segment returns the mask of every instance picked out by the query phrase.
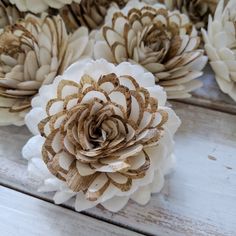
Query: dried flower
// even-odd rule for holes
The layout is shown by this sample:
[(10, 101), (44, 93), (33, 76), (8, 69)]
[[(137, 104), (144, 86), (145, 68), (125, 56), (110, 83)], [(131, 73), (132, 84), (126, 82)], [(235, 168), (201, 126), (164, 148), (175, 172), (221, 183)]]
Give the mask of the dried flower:
[(200, 29), (207, 26), (208, 18), (208, 16), (214, 14), (217, 4), (220, 0), (164, 0), (165, 3), (168, 8), (168, 9), (172, 10), (177, 9), (181, 12), (189, 16), (190, 20), (194, 23), (197, 29)]
[(19, 18), (23, 16), (23, 13), (20, 13), (15, 7), (11, 5), (7, 2), (5, 1), (1, 1), (0, 4), (0, 33), (2, 32), (3, 28), (7, 26), (7, 25), (14, 24)]
[(73, 2), (80, 3), (81, 0), (34, 0), (33, 2), (28, 0), (10, 0), (11, 3), (16, 5), (19, 10), (23, 12), (28, 11), (32, 12), (33, 13), (40, 13), (46, 11), (48, 8), (49, 7), (58, 9), (63, 7), (63, 6), (67, 4), (71, 4)]
[(209, 18), (208, 30), (202, 30), (203, 37), (205, 42), (205, 48), (209, 58), (211, 66), (215, 73), (216, 80), (220, 88), (223, 92), (229, 94), (236, 102), (236, 0), (231, 0), (224, 9), (224, 1), (220, 1), (217, 7), (214, 18), (213, 20), (211, 16)]
[(64, 20), (67, 24), (68, 28), (73, 31), (73, 30), (77, 29), (80, 25), (86, 26), (91, 29), (95, 29), (100, 27), (104, 21), (104, 19), (107, 13), (108, 8), (112, 5), (114, 5), (118, 7), (116, 8), (123, 7), (128, 0), (115, 0), (111, 1), (107, 0), (81, 0), (81, 4), (73, 3), (71, 4), (66, 6), (60, 10), (60, 13)]
[(110, 17), (108, 11), (108, 20), (107, 25), (103, 27), (97, 37), (94, 49), (94, 55), (96, 59), (104, 58), (111, 62), (118, 64), (124, 61), (129, 61), (141, 65), (156, 76), (156, 82), (165, 88), (167, 92), (168, 98), (184, 98), (190, 96), (189, 92), (201, 86), (201, 82), (194, 79), (202, 75), (201, 71), (204, 67), (207, 61), (203, 50), (197, 49), (201, 40), (197, 35), (197, 31), (192, 26), (186, 16), (176, 11), (174, 12), (167, 11), (166, 9), (157, 7), (145, 6), (140, 9), (136, 8), (135, 0), (133, 2), (134, 6), (130, 9), (130, 5), (126, 7), (121, 11), (115, 12), (112, 18), (112, 22), (109, 21)]
[(30, 107), (30, 102), (33, 96), (37, 94), (38, 90), (42, 84), (50, 84), (56, 76), (62, 74), (66, 68), (80, 58), (86, 57), (91, 57), (92, 53), (92, 43), (89, 39), (87, 28), (83, 27), (79, 29), (72, 35), (67, 34), (63, 20), (58, 16), (50, 17), (45, 15), (40, 18), (27, 14), (26, 18), (19, 22), (6, 28), (0, 36), (0, 125), (6, 125), (11, 124), (22, 125), (25, 114)]
[(59, 204), (66, 201), (72, 197), (76, 197), (75, 208), (79, 211), (101, 204), (106, 208), (112, 211), (117, 211), (124, 207), (130, 197), (141, 204), (145, 204), (149, 201), (151, 192), (159, 192), (163, 185), (165, 175), (173, 164), (173, 136), (180, 123), (179, 119), (172, 110), (164, 106), (166, 97), (161, 87), (155, 85), (154, 77), (151, 73), (145, 72), (143, 68), (125, 62), (115, 66), (103, 60), (97, 61), (81, 61), (71, 66), (64, 75), (57, 78), (52, 85), (43, 86), (40, 91), (39, 96), (33, 99), (33, 108), (26, 118), (27, 127), (36, 135), (23, 147), (23, 156), (29, 160), (29, 169), (32, 174), (38, 176), (42, 181), (41, 191), (56, 191), (54, 198), (55, 202)]

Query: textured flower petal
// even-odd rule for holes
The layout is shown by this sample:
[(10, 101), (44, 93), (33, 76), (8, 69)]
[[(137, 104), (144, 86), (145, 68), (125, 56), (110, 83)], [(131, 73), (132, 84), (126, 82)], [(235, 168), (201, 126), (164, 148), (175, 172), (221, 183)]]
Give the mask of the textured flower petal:
[(164, 0), (164, 2), (169, 9), (174, 10), (172, 9), (177, 9), (188, 16), (198, 29), (202, 29), (200, 28), (203, 27), (207, 26), (208, 18), (208, 16), (214, 14), (217, 4), (220, 0), (206, 1), (195, 1), (175, 0)]
[(90, 201), (85, 198), (84, 194), (83, 194), (80, 192), (76, 194), (75, 209), (77, 211), (82, 211), (93, 207), (96, 206), (97, 203), (95, 202)]
[(167, 98), (166, 93), (163, 88), (164, 87), (158, 86), (154, 86), (156, 87), (149, 87), (147, 88), (149, 92), (152, 97), (157, 98), (158, 102), (160, 106), (164, 106), (166, 103)]
[[(29, 171), (36, 174), (42, 184), (39, 189), (40, 191), (55, 192), (54, 200), (58, 205), (72, 198), (78, 212), (92, 207), (101, 204), (107, 209), (114, 212), (123, 208), (131, 197), (141, 204), (145, 204), (149, 201), (151, 192), (158, 191), (163, 183), (164, 177), (172, 168), (173, 136), (180, 122), (178, 118), (170, 108), (165, 107), (166, 95), (162, 88), (155, 85), (153, 75), (146, 72), (142, 67), (125, 62), (117, 66), (110, 64), (104, 60), (95, 61), (85, 60), (78, 62), (69, 68), (64, 75), (57, 77), (51, 85), (46, 85), (41, 88), (38, 95), (32, 101), (33, 108), (26, 118), (26, 123), (36, 135), (28, 141), (22, 152), (24, 157), (29, 160)], [(139, 81), (150, 86), (148, 87), (140, 87)], [(141, 78), (151, 78), (147, 83)]]
[(235, 36), (236, 31), (234, 26), (235, 22), (235, 13), (236, 5), (234, 0), (230, 0), (226, 6), (225, 5), (223, 0), (221, 0), (218, 5), (213, 19), (209, 17), (209, 22), (207, 31), (202, 31), (205, 44), (205, 48), (207, 53), (209, 57), (211, 66), (216, 75), (216, 80), (220, 88), (223, 92), (229, 94), (235, 101), (235, 83), (236, 79), (235, 74), (235, 61), (236, 59), (234, 51), (234, 46), (236, 41)]
[[(200, 72), (202, 71), (207, 62), (207, 57), (204, 56), (203, 50), (198, 50), (201, 39), (197, 36), (197, 30), (193, 27), (190, 33), (186, 26), (191, 24), (187, 16), (176, 11), (172, 12), (159, 5), (146, 5), (137, 1), (130, 1), (121, 11), (119, 8), (113, 7), (108, 11), (108, 15), (106, 19), (106, 23), (98, 33), (95, 39), (96, 43), (94, 49), (95, 58), (104, 58), (113, 63), (119, 64), (126, 61), (142, 66), (148, 71), (154, 74), (156, 83), (164, 87), (169, 98), (179, 98), (192, 96), (189, 92), (197, 88), (199, 86), (189, 86), (194, 84), (187, 83), (191, 80), (195, 80), (197, 77), (189, 77), (185, 80), (189, 73), (193, 71)], [(137, 77), (139, 84), (150, 80)], [(171, 80), (172, 84), (165, 84)], [(122, 65), (119, 69), (123, 72)], [(145, 87), (153, 86), (145, 84)], [(196, 73), (195, 75), (201, 75)]]
[(64, 192), (57, 191), (54, 196), (53, 199), (56, 204), (62, 204), (64, 202), (68, 201), (68, 200), (76, 195), (76, 193), (72, 192), (66, 192), (62, 191)]
[[(23, 125), (22, 118), (30, 109), (30, 103), (32, 99), (38, 92), (42, 85), (51, 84), (57, 75), (62, 74), (69, 66), (80, 58), (90, 58), (92, 55), (92, 44), (93, 40), (89, 37), (89, 33), (87, 29), (83, 27), (79, 28), (72, 34), (67, 33), (64, 21), (59, 15), (55, 16), (48, 16), (46, 13), (39, 16), (28, 14), (17, 23), (7, 26), (0, 35), (1, 46), (0, 67), (1, 72), (0, 87), (1, 91), (0, 96), (1, 103), (7, 99), (12, 100), (12, 104), (8, 103), (4, 108), (5, 114), (0, 117), (8, 120), (0, 122), (0, 125), (12, 124)], [(26, 0), (16, 1), (12, 0), (12, 3), (20, 4), (20, 8), (37, 11), (41, 11), (43, 7), (48, 8), (46, 0), (41, 1), (37, 0), (31, 1)], [(43, 103), (48, 95), (43, 88), (42, 92), (46, 97), (40, 101)], [(9, 11), (9, 24), (16, 22), (13, 18), (10, 20), (11, 15)], [(63, 2), (56, 1), (58, 5), (64, 5)], [(90, 50), (87, 48), (88, 44), (91, 48)], [(7, 12), (10, 9), (3, 9)], [(76, 46), (77, 50), (73, 50)], [(2, 4), (0, 5), (1, 10)]]
[(41, 154), (41, 147), (43, 144), (45, 140), (44, 138), (39, 135), (35, 135), (37, 136), (34, 136), (30, 139), (28, 141), (25, 145), (22, 150), (22, 153), (23, 157), (29, 161), (31, 158), (40, 156)]
[(32, 110), (26, 115), (25, 119), (25, 123), (26, 123), (29, 130), (35, 135), (37, 135), (39, 133), (38, 128), (38, 124), (46, 115), (42, 108), (35, 108), (33, 112)]
[(31, 160), (29, 162), (27, 170), (32, 177), (33, 175), (35, 179), (36, 178), (42, 181), (47, 178), (51, 177), (51, 175), (46, 167), (45, 163), (40, 159), (38, 158), (31, 158)]
[(164, 185), (164, 180), (165, 182), (164, 177), (162, 172), (159, 168), (156, 172), (155, 170), (154, 180), (151, 185), (151, 192), (154, 193), (159, 193), (162, 189)]
[(228, 68), (223, 61), (213, 61), (215, 62), (210, 62), (210, 63), (212, 67), (212, 68), (217, 75), (223, 79), (224, 79), (229, 82), (231, 81), (230, 77), (229, 76), (229, 72)]
[(206, 44), (205, 47), (207, 53), (209, 58), (214, 61), (220, 60), (219, 55), (218, 55), (216, 50), (212, 45), (208, 44)]
[(179, 118), (173, 110), (169, 108), (163, 108), (168, 114), (168, 118), (169, 118), (165, 124), (165, 125), (168, 129), (172, 135), (174, 135), (181, 124), (181, 120)]
[(15, 113), (7, 112), (6, 109), (0, 109), (0, 126), (5, 126), (13, 124), (17, 126), (21, 126), (24, 125), (24, 118), (23, 118), (19, 115), (13, 114)]
[[(69, 4), (60, 9), (60, 13), (65, 21), (67, 22), (68, 30), (72, 31), (76, 30), (79, 26), (83, 25), (89, 28), (90, 29), (96, 29), (100, 27), (102, 25), (108, 9), (110, 6), (114, 6), (118, 8), (123, 7), (128, 0), (95, 0), (97, 1), (91, 0), (77, 0), (71, 1), (71, 0)], [(60, 0), (60, 2), (64, 4), (70, 0), (68, 0)], [(53, 0), (49, 0), (52, 2), (56, 2)], [(58, 8), (60, 7), (55, 7)]]
[(54, 192), (60, 190), (60, 187), (61, 181), (55, 178), (49, 178), (45, 180), (42, 186), (38, 188), (38, 192)]
[[(39, 13), (46, 11), (48, 8), (49, 7), (56, 8), (60, 8), (64, 6), (65, 4), (69, 4), (73, 1), (71, 0), (10, 0), (11, 3), (16, 5), (19, 10), (22, 11), (30, 11), (36, 14)], [(81, 1), (79, 0), (73, 0), (78, 3)]]
[(131, 195), (131, 199), (142, 205), (144, 205), (148, 203), (150, 199), (151, 193), (151, 191), (150, 186), (145, 186), (140, 188), (138, 188), (140, 189)]
[[(150, 73), (144, 73), (144, 69), (140, 66), (136, 65), (135, 66), (131, 66), (129, 63), (125, 62), (121, 63), (116, 67), (116, 74), (122, 76), (120, 75), (124, 75), (128, 74), (134, 77), (141, 87), (153, 87), (155, 83), (154, 76)], [(140, 76), (141, 75), (143, 76)]]

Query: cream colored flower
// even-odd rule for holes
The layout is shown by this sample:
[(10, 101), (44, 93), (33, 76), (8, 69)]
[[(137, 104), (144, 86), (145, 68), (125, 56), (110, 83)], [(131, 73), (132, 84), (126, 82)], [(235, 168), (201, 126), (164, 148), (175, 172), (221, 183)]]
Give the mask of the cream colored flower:
[[(130, 10), (134, 8), (140, 9), (143, 7), (152, 5), (152, 7), (157, 8), (166, 8), (166, 6), (161, 2), (156, 0), (150, 1), (133, 0), (129, 0), (125, 6), (125, 7), (122, 8), (122, 13), (125, 15), (127, 15)], [(107, 12), (107, 14), (105, 18), (105, 22), (109, 24), (110, 23), (112, 22), (113, 14), (120, 11), (121, 10), (117, 5), (113, 4), (114, 5), (111, 5)]]
[(156, 82), (165, 88), (168, 98), (183, 98), (191, 96), (189, 92), (201, 86), (201, 84), (196, 78), (202, 75), (202, 71), (207, 61), (207, 57), (204, 56), (204, 51), (198, 48), (200, 40), (195, 29), (190, 23), (186, 16), (176, 11), (171, 12), (161, 7), (148, 6), (144, 6), (139, 9), (137, 7), (136, 1), (132, 1), (133, 7), (129, 4), (121, 11), (114, 12), (111, 19), (109, 11), (106, 24), (101, 30), (97, 37), (94, 49), (94, 57), (97, 59), (104, 58), (113, 63), (119, 64), (124, 61), (129, 61), (133, 63), (141, 65), (148, 71), (152, 72), (156, 77)]
[(19, 18), (23, 16), (23, 14), (18, 11), (15, 7), (10, 5), (8, 2), (2, 1), (0, 3), (0, 33), (2, 32), (3, 28), (7, 26), (8, 25), (15, 23)]
[(97, 61), (81, 61), (71, 66), (63, 76), (59, 76), (52, 84), (41, 88), (38, 96), (32, 102), (33, 108), (26, 118), (27, 127), (36, 135), (28, 141), (23, 150), (23, 156), (29, 160), (28, 171), (42, 180), (42, 185), (39, 190), (56, 192), (53, 200), (59, 204), (64, 202), (73, 197), (76, 210), (80, 211), (101, 204), (106, 208), (112, 211), (117, 211), (124, 207), (130, 198), (141, 204), (145, 204), (149, 201), (151, 192), (160, 192), (164, 182), (164, 176), (169, 172), (173, 162), (173, 136), (180, 123), (174, 112), (165, 106), (166, 96), (161, 87), (155, 85), (154, 78), (151, 73), (145, 72), (142, 67), (133, 65), (125, 62), (115, 66), (103, 60)]
[(76, 3), (72, 3), (72, 4), (66, 6), (60, 10), (60, 13), (64, 20), (67, 24), (68, 28), (73, 31), (74, 30), (78, 28), (78, 26), (84, 25), (91, 29), (97, 29), (103, 24), (105, 16), (106, 16), (108, 8), (111, 6), (116, 6), (119, 10), (119, 8), (124, 6), (128, 1), (129, 0), (111, 0), (113, 1), (107, 0), (82, 0), (80, 4)]
[(0, 125), (6, 125), (10, 124), (21, 125), (24, 123), (24, 116), (30, 107), (31, 98), (37, 93), (42, 84), (50, 84), (56, 76), (62, 74), (66, 68), (80, 58), (87, 57), (91, 57), (92, 53), (92, 43), (89, 39), (87, 28), (82, 27), (75, 31), (73, 35), (69, 35), (66, 31), (64, 21), (58, 16), (50, 17), (45, 15), (40, 18), (31, 15), (27, 15), (25, 19), (13, 25), (7, 27), (0, 36)]
[(220, 0), (164, 0), (165, 3), (168, 9), (172, 10), (177, 9), (181, 12), (189, 16), (190, 20), (194, 23), (197, 29), (200, 29), (207, 26), (208, 18), (208, 16), (214, 14), (217, 5), (219, 1)]
[(229, 94), (236, 102), (236, 0), (231, 0), (224, 9), (224, 1), (220, 1), (217, 8), (214, 18), (209, 17), (209, 22), (207, 32), (206, 30), (202, 30), (203, 37), (205, 42), (205, 48), (210, 61), (211, 66), (215, 73), (216, 80), (220, 87), (223, 92)]
[(16, 5), (19, 10), (23, 12), (28, 11), (32, 12), (33, 13), (40, 13), (46, 11), (48, 8), (49, 7), (58, 9), (63, 7), (63, 6), (67, 4), (71, 4), (73, 2), (80, 3), (81, 0), (32, 0), (10, 0), (11, 3)]

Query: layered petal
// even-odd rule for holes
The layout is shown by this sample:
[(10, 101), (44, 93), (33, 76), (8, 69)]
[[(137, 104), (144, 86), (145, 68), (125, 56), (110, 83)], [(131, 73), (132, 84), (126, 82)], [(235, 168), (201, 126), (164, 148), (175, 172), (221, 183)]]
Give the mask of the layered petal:
[[(42, 185), (40, 191), (56, 191), (54, 199), (57, 204), (62, 203), (75, 196), (75, 209), (79, 211), (101, 204), (110, 211), (118, 211), (126, 205), (130, 197), (141, 204), (146, 204), (149, 200), (151, 193), (160, 191), (164, 182), (164, 177), (170, 169), (170, 159), (173, 149), (173, 136), (181, 122), (170, 108), (165, 107), (166, 94), (159, 86), (155, 85), (155, 80), (151, 73), (145, 71), (142, 67), (125, 62), (115, 66), (103, 60), (94, 61), (90, 60), (83, 60), (71, 66), (63, 75), (59, 77), (50, 85), (42, 87), (38, 96), (33, 101), (33, 108), (26, 119), (26, 123), (36, 136), (30, 139), (24, 148), (22, 153), (25, 158), (29, 160), (30, 165), (37, 158), (37, 168), (29, 168), (31, 172), (37, 172), (38, 167), (43, 163), (47, 171), (46, 178), (41, 180)], [(44, 170), (39, 170), (40, 180)], [(44, 115), (40, 120), (38, 116), (39, 112)], [(149, 79), (149, 83), (145, 82)]]
[(224, 1), (220, 1), (217, 7), (214, 18), (209, 18), (208, 30), (202, 30), (202, 34), (205, 42), (205, 46), (206, 52), (209, 58), (211, 67), (215, 73), (215, 77), (217, 82), (219, 86), (222, 91), (230, 96), (236, 101), (236, 54), (235, 50), (236, 42), (236, 30), (235, 26), (236, 18), (236, 2), (232, 0), (228, 2), (228, 3), (224, 9)]
[(60, 10), (60, 14), (67, 24), (69, 30), (73, 32), (75, 30), (80, 26), (82, 25), (87, 27), (90, 29), (97, 29), (103, 24), (104, 20), (105, 17), (110, 6), (114, 6), (118, 8), (122, 7), (129, 1), (127, 0), (111, 0), (113, 1), (107, 0), (81, 0), (81, 2), (77, 4), (75, 0), (73, 4), (67, 5), (61, 9)]
[(20, 21), (5, 28), (0, 37), (0, 95), (1, 113), (5, 113), (1, 117), (1, 125), (14, 124), (23, 124), (24, 115), (27, 113), (31, 106), (30, 103), (32, 99), (37, 93), (42, 84), (51, 84), (55, 77), (61, 74), (73, 63), (79, 59), (83, 59), (92, 56), (92, 50), (87, 48), (92, 48), (92, 41), (89, 35), (88, 31), (85, 27), (81, 27), (72, 34), (67, 33), (64, 22), (60, 16), (50, 16), (43, 14), (40, 18), (29, 14), (25, 18)]
[(65, 5), (67, 4), (71, 4), (73, 2), (80, 3), (80, 0), (10, 0), (11, 3), (16, 5), (16, 6), (21, 12), (29, 11), (36, 14), (39, 13), (45, 12), (49, 7), (57, 9), (61, 8)]
[(176, 9), (185, 14), (189, 16), (190, 19), (195, 25), (198, 30), (207, 26), (208, 20), (209, 15), (213, 15), (215, 12), (219, 0), (190, 0), (192, 1), (186, 0), (164, 0), (164, 2), (168, 8), (172, 10)]
[(169, 11), (161, 4), (151, 6), (137, 1), (131, 1), (121, 10), (112, 6), (108, 12), (106, 19), (106, 23), (97, 34), (94, 50), (94, 56), (96, 59), (103, 58), (113, 63), (117, 64), (126, 61), (143, 66), (148, 71), (155, 75), (155, 81), (165, 89), (169, 98), (185, 98), (191, 96), (190, 92), (202, 86), (202, 84), (195, 79), (202, 75), (202, 71), (207, 62), (207, 58), (204, 54), (203, 50), (199, 49), (200, 39), (195, 28), (190, 22), (187, 16), (176, 11)]
[(23, 17), (24, 14), (19, 12), (18, 9), (10, 4), (9, 3), (9, 2), (4, 0), (0, 2), (0, 34), (3, 31), (4, 27), (5, 27), (16, 22), (19, 18)]

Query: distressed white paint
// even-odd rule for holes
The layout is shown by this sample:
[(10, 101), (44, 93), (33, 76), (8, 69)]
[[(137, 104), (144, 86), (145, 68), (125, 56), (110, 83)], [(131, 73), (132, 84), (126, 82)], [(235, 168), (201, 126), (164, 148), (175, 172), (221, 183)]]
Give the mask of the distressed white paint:
[(138, 236), (139, 234), (95, 219), (55, 205), (41, 200), (18, 192), (4, 187), (0, 187), (0, 236), (47, 236), (51, 235), (60, 236), (72, 236), (76, 235), (83, 236), (89, 236), (93, 235), (100, 236), (122, 236), (126, 235), (131, 236)]

